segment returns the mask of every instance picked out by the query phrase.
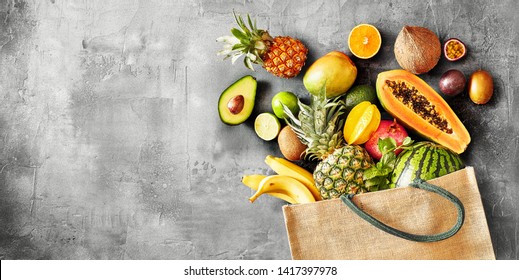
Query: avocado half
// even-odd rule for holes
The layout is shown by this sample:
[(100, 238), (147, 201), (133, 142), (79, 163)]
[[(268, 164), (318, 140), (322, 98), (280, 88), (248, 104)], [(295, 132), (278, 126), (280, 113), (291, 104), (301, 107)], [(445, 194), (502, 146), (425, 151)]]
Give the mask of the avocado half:
[(218, 102), (218, 107), (219, 115), (223, 123), (230, 125), (237, 125), (246, 121), (250, 116), (254, 108), (257, 85), (257, 80), (252, 76), (248, 75), (239, 79), (222, 92)]

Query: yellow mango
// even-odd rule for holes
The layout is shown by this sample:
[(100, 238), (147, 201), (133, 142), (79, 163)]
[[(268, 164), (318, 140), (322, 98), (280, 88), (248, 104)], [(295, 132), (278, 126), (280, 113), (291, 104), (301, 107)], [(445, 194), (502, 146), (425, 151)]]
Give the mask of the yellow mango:
[(346, 93), (353, 84), (357, 76), (357, 68), (351, 59), (344, 53), (337, 51), (333, 51), (318, 59), (309, 67), (304, 76), (303, 83), (306, 89), (313, 95), (318, 95), (324, 86), (325, 87), (327, 99), (328, 98), (336, 97)]

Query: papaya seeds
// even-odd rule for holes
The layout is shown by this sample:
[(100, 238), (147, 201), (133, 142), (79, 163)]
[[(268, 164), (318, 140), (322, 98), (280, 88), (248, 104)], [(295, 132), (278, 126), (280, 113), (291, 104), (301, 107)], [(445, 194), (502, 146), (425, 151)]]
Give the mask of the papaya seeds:
[(470, 134), (452, 109), (442, 97), (430, 86), (423, 80), (405, 70), (390, 70), (378, 74), (376, 88), (380, 103), (385, 110), (395, 118), (404, 126), (413, 130), (422, 136), (450, 149), (459, 154), (465, 151), (471, 140)]

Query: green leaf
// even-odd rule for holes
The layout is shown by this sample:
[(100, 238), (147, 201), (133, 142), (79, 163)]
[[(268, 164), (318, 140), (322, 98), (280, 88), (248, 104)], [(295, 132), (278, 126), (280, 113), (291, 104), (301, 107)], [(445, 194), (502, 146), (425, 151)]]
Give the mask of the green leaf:
[(365, 182), (365, 186), (367, 189), (371, 191), (380, 189), (381, 186), (383, 186), (387, 185), (386, 181), (387, 181), (385, 177), (376, 177), (371, 179), (370, 179)]
[(248, 40), (247, 36), (241, 31), (240, 30), (236, 28), (233, 28), (232, 27), (231, 32), (235, 37), (241, 41)]
[(386, 137), (388, 138), (380, 138), (378, 141), (378, 147), (382, 154), (385, 154), (395, 149), (397, 145), (396, 141), (392, 138), (390, 137)]
[(408, 145), (412, 144), (413, 140), (409, 137), (406, 137), (403, 142), (404, 147), (405, 146), (409, 146)]
[(238, 25), (245, 33), (245, 34), (250, 35), (250, 32), (246, 26), (241, 16), (236, 14), (236, 13), (233, 9), (233, 14), (236, 21)]
[(392, 149), (384, 154), (378, 164), (380, 164), (381, 167), (380, 168), (388, 166), (388, 167), (392, 168), (396, 160), (396, 156), (393, 151)]
[(262, 65), (264, 64), (264, 62), (261, 57), (259, 53), (258, 54), (258, 50), (254, 49), (253, 52), (256, 56), (256, 63)]
[(366, 188), (371, 191), (387, 189), (391, 186), (389, 184), (390, 182), (389, 177), (392, 173), (394, 169), (396, 163), (397, 157), (394, 152), (395, 149), (404, 148), (410, 147), (414, 141), (409, 137), (405, 138), (402, 145), (398, 146), (396, 142), (393, 138), (389, 137), (388, 138), (380, 139), (377, 144), (382, 154), (380, 161), (370, 168), (365, 171), (363, 178), (365, 180), (365, 184)]
[(245, 34), (246, 34), (247, 38), (250, 38), (251, 36), (251, 31), (247, 27), (244, 22), (242, 18), (240, 17), (239, 16), (240, 22), (240, 26)]
[(250, 59), (251, 58), (245, 57), (244, 62), (245, 66), (251, 70), (254, 71), (254, 69), (252, 65), (252, 63)]
[(247, 18), (250, 29), (254, 30), (255, 28), (255, 24), (253, 23), (249, 14), (247, 14)]
[(369, 180), (374, 178), (378, 176), (379, 176), (380, 173), (376, 166), (374, 166), (364, 171), (363, 179), (365, 180)]
[(374, 186), (377, 186), (380, 182), (381, 181), (379, 177), (375, 177), (377, 178), (368, 179), (365, 183), (365, 187), (369, 189), (370, 188)]
[(241, 44), (237, 44), (233, 46), (232, 49), (233, 50), (243, 50), (247, 47), (245, 45)]
[(295, 117), (293, 113), (285, 104), (281, 103), (282, 107), (283, 107), (283, 111), (288, 118), (288, 121), (286, 117), (285, 118), (288, 124), (291, 124), (292, 122), (299, 126), (301, 125), (299, 120)]
[(380, 183), (378, 187), (379, 187), (379, 190), (382, 190), (389, 189), (390, 185), (389, 187), (389, 181), (390, 180), (386, 179), (384, 181)]
[(388, 175), (392, 172), (394, 168), (394, 164), (391, 165), (393, 166), (389, 166), (387, 165), (380, 169), (379, 168), (379, 172), (382, 176), (386, 176)]

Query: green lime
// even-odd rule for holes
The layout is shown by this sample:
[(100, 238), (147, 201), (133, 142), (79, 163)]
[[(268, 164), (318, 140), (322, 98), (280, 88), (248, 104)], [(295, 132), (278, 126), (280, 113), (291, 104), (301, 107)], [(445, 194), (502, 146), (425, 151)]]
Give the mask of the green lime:
[(277, 117), (273, 114), (265, 112), (258, 115), (255, 120), (254, 127), (256, 133), (262, 140), (269, 141), (275, 139), (279, 133), (281, 128), (281, 125)]
[(378, 100), (377, 95), (375, 90), (372, 86), (368, 85), (357, 85), (349, 90), (346, 95), (345, 100), (346, 110), (350, 112), (353, 107), (364, 101), (368, 101), (373, 104), (376, 104)]
[(289, 108), (292, 113), (293, 113), (296, 117), (299, 111), (298, 101), (298, 97), (293, 93), (291, 92), (284, 91), (277, 93), (272, 99), (272, 108), (274, 113), (278, 118), (282, 119), (288, 116), (285, 116), (285, 114), (283, 110), (283, 104)]

